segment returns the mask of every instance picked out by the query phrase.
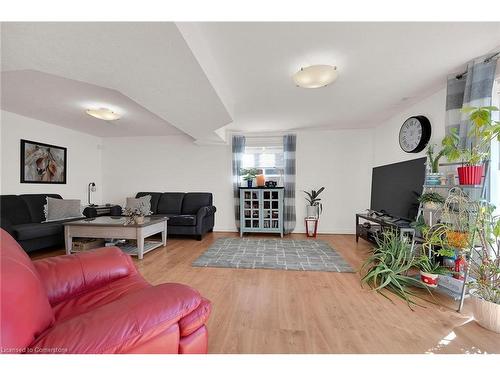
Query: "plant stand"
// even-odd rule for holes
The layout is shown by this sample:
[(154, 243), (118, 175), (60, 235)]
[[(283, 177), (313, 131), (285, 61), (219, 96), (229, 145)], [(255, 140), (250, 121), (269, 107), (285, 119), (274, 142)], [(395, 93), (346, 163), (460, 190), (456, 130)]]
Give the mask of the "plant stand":
[(317, 218), (310, 218), (306, 217), (305, 220), (306, 232), (306, 236), (309, 237), (317, 238), (317, 231), (319, 219)]

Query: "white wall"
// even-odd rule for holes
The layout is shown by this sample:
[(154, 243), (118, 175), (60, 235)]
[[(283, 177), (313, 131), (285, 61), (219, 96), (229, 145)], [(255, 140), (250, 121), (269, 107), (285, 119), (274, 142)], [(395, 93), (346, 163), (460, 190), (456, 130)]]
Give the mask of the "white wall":
[[(69, 199), (81, 199), (84, 205), (87, 201), (87, 187), (89, 182), (96, 182), (97, 190), (94, 196), (97, 203), (101, 203), (102, 185), (100, 138), (15, 114), (7, 111), (1, 111), (1, 152), (1, 194), (48, 193), (55, 193)], [(20, 139), (24, 139), (62, 146), (67, 148), (67, 184), (38, 184), (20, 183)]]
[[(103, 143), (103, 198), (105, 202), (123, 204), (126, 197), (133, 196), (139, 191), (208, 191), (214, 193), (214, 203), (218, 208), (215, 231), (235, 231), (231, 179), (231, 153), (230, 146), (196, 146), (188, 136), (161, 137), (104, 138)], [(369, 206), (369, 197), (371, 173), (371, 132), (367, 130), (343, 131), (323, 131), (299, 132), (297, 136), (297, 190), (296, 194), (297, 210), (297, 231), (304, 232), (305, 202), (302, 191), (323, 186), (327, 187), (323, 196), (324, 210), (319, 230), (324, 233), (352, 233), (354, 229), (354, 213), (363, 210)]]
[(325, 189), (321, 196), (323, 205), (323, 213), (320, 220), (319, 233), (355, 233), (355, 213), (362, 212), (369, 207), (370, 203), (372, 148), (372, 131), (364, 129), (359, 130), (315, 131), (302, 131), (297, 134), (297, 154), (296, 201), (297, 221), (296, 232), (305, 232), (304, 218), (306, 214), (305, 202), (303, 190), (317, 189), (325, 185)]
[(400, 128), (404, 121), (409, 117), (417, 115), (424, 115), (430, 120), (432, 128), (432, 133), (430, 142), (439, 145), (445, 133), (445, 115), (446, 89), (444, 88), (439, 91), (391, 118), (384, 122), (374, 129), (373, 148), (373, 166), (378, 166), (408, 160), (418, 158), (425, 156), (425, 150), (417, 154), (407, 153), (401, 150), (398, 137)]
[(157, 191), (161, 192), (172, 191), (186, 192), (203, 191), (212, 192), (214, 196), (214, 203), (217, 207), (216, 222), (215, 230), (235, 230), (231, 170), (231, 151), (229, 146), (202, 146), (194, 144), (190, 137), (182, 136), (149, 137), (135, 137), (103, 138), (103, 162), (104, 202), (124, 204), (126, 197), (134, 196), (138, 191)]

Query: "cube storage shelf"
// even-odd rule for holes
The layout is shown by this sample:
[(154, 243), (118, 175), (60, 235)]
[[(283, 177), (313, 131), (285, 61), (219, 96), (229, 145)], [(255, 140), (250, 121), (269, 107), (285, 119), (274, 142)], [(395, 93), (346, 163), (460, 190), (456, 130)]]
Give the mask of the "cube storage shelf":
[(283, 214), (284, 188), (240, 188), (240, 237), (245, 233), (265, 232), (268, 233), (275, 233), (280, 234), (283, 238)]

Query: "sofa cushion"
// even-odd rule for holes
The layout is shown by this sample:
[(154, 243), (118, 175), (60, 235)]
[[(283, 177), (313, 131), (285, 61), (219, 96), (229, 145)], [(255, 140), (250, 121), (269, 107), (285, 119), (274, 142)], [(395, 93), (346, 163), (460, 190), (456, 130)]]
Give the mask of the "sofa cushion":
[(168, 215), (169, 219), (168, 222), (168, 226), (195, 226), (196, 224), (196, 215)]
[(49, 197), (58, 199), (62, 199), (61, 195), (55, 194), (25, 194), (18, 196), (27, 204), (30, 214), (31, 218), (31, 222), (36, 223), (40, 223), (45, 220), (44, 207), (46, 203), (46, 198)]
[(60, 199), (48, 197), (46, 199), (46, 205), (44, 206), (44, 210), (45, 222), (52, 222), (62, 220), (78, 218), (82, 218), (83, 217), (82, 213), (81, 202), (79, 199)]
[(13, 350), (14, 355), (17, 350), (21, 351), (54, 322), (54, 316), (43, 285), (30, 259), (17, 242), (6, 232), (0, 229), (0, 285), (1, 291), (0, 296), (2, 303), (0, 303), (0, 321), (1, 331), (0, 348), (2, 353), (10, 353), (5, 350)]
[(0, 202), (1, 218), (6, 219), (12, 224), (23, 224), (31, 222), (30, 212), (27, 205), (25, 201), (18, 196), (14, 195), (2, 195), (0, 198)]
[(208, 206), (212, 206), (212, 193), (198, 192), (200, 193), (186, 193), (183, 200), (181, 213), (184, 215), (196, 215), (198, 211), (201, 207)]
[(151, 210), (153, 214), (157, 213), (158, 207), (158, 203), (162, 193), (158, 192), (138, 192), (135, 197), (138, 198), (143, 197), (148, 195), (151, 196)]
[(181, 214), (182, 204), (183, 206), (183, 199), (186, 193), (176, 192), (168, 192), (166, 193), (162, 193), (159, 200), (157, 212), (159, 214)]
[(21, 241), (26, 240), (49, 236), (55, 235), (63, 233), (63, 225), (60, 223), (29, 223), (25, 224), (18, 224), (12, 226), (13, 232), (16, 239)]

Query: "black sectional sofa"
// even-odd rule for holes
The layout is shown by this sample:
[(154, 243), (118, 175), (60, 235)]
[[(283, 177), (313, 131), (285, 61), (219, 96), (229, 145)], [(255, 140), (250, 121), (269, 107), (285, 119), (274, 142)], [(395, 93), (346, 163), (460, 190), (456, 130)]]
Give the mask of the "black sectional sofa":
[(140, 192), (136, 194), (136, 198), (142, 197), (147, 195), (151, 195), (151, 209), (153, 217), (168, 217), (168, 235), (190, 235), (195, 236), (197, 240), (201, 240), (205, 233), (213, 231), (216, 208), (213, 204), (213, 198), (212, 193), (200, 192), (192, 192), (188, 193), (178, 192)]
[(20, 243), (24, 250), (28, 252), (52, 246), (62, 246), (64, 243), (64, 230), (63, 223), (70, 220), (55, 221), (47, 223), (42, 223), (45, 219), (44, 210), (44, 206), (46, 203), (46, 197), (62, 199), (61, 195), (53, 194), (26, 194), (22, 195), (0, 195), (0, 226), (9, 233)]

